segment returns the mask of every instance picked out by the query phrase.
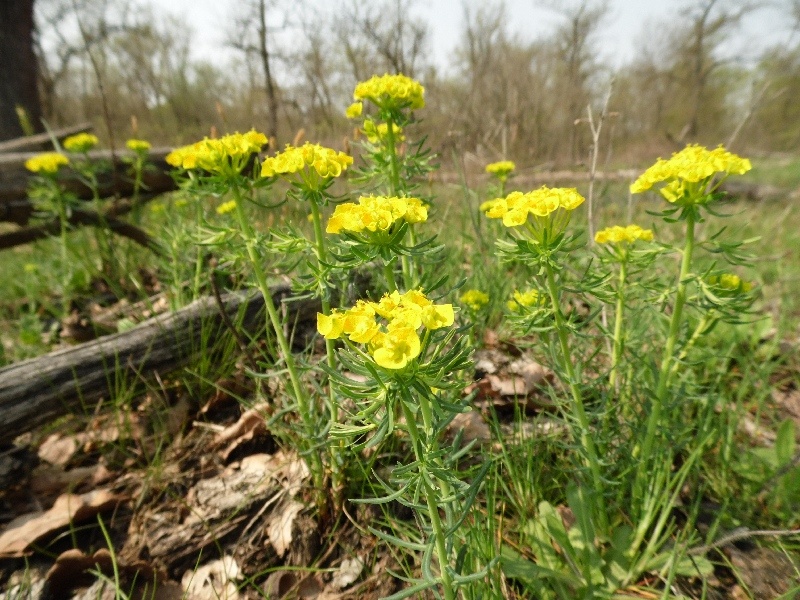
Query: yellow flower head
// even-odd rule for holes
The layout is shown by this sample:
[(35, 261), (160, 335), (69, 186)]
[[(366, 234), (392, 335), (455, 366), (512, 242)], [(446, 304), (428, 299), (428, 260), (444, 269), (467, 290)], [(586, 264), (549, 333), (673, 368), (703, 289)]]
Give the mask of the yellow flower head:
[(395, 75), (386, 74), (382, 76), (374, 76), (368, 80), (357, 84), (354, 91), (354, 99), (358, 101), (363, 100), (369, 100), (381, 108), (404, 108), (419, 109), (424, 107), (424, 88), (420, 83), (404, 75), (399, 74)]
[(630, 187), (631, 193), (641, 193), (662, 182), (667, 183), (660, 191), (667, 201), (693, 203), (705, 195), (705, 185), (716, 173), (731, 174), (743, 174), (751, 169), (750, 161), (727, 151), (724, 147), (720, 146), (713, 150), (697, 145), (689, 145), (681, 151), (673, 154), (669, 160), (659, 159), (638, 178)]
[(504, 226), (513, 227), (524, 224), (531, 214), (537, 217), (547, 217), (560, 208), (568, 211), (572, 211), (583, 203), (584, 199), (575, 188), (549, 188), (545, 186), (529, 193), (513, 192), (504, 198), (499, 198), (482, 203), (480, 208), (490, 218), (502, 218)]
[(200, 169), (215, 174), (232, 174), (239, 173), (253, 154), (259, 152), (268, 141), (264, 134), (252, 130), (244, 134), (236, 133), (227, 135), (220, 138), (203, 140), (174, 150), (167, 155), (166, 162), (172, 166), (187, 169)]
[(707, 282), (714, 287), (717, 293), (728, 296), (733, 296), (750, 292), (753, 286), (751, 282), (744, 281), (738, 275), (730, 273), (726, 273), (719, 275), (713, 275), (707, 278)]
[(508, 177), (508, 175), (514, 171), (516, 167), (514, 162), (510, 161), (499, 161), (487, 165), (485, 169), (487, 173), (493, 175), (499, 179), (504, 180)]
[(229, 200), (221, 204), (215, 209), (217, 214), (221, 215), (229, 213), (235, 210), (237, 206), (236, 200)]
[(63, 154), (54, 152), (50, 152), (37, 155), (25, 161), (26, 169), (35, 173), (56, 174), (61, 166), (69, 164), (69, 159)]
[(349, 106), (346, 110), (345, 114), (348, 119), (353, 119), (357, 118), (362, 115), (363, 107), (363, 102), (355, 102)]
[(98, 137), (92, 134), (86, 133), (80, 133), (66, 138), (63, 143), (63, 146), (67, 151), (75, 153), (84, 153), (94, 148), (99, 142)]
[(530, 307), (543, 303), (544, 297), (535, 289), (530, 289), (524, 292), (516, 290), (513, 293), (513, 300), (509, 300), (507, 303), (507, 307), (511, 310), (517, 310), (521, 307)]
[(130, 150), (137, 153), (145, 153), (151, 149), (151, 145), (148, 141), (139, 139), (128, 139), (126, 142), (126, 147)]
[(333, 310), (330, 315), (317, 314), (317, 330), (327, 339), (336, 339), (345, 336), (352, 342), (366, 344), (369, 352), (377, 364), (385, 369), (396, 370), (404, 368), (420, 354), (421, 346), (418, 330), (422, 327), (432, 330), (451, 326), (454, 322), (454, 311), (451, 304), (435, 305), (419, 290), (411, 290), (403, 294), (396, 291), (385, 295), (377, 302), (360, 300), (350, 309), (343, 311)]
[(469, 308), (474, 311), (480, 310), (483, 306), (487, 305), (490, 299), (487, 293), (474, 289), (471, 289), (464, 292), (459, 298), (460, 302)]
[(389, 230), (396, 222), (403, 220), (409, 223), (415, 223), (427, 221), (427, 209), (419, 198), (401, 197), (362, 196), (357, 204), (353, 203), (345, 203), (337, 205), (328, 222), (326, 229), (328, 233), (338, 234), (344, 231), (359, 233), (366, 231), (373, 233)]
[(266, 159), (262, 164), (261, 177), (272, 177), (278, 175), (287, 175), (307, 171), (313, 171), (320, 177), (324, 179), (339, 177), (353, 161), (352, 157), (342, 152), (338, 152), (329, 148), (307, 142), (303, 146), (297, 147), (287, 145), (284, 151), (279, 153), (273, 157)]
[(649, 241), (653, 241), (653, 234), (652, 230), (644, 229), (637, 225), (629, 225), (624, 227), (620, 226), (614, 226), (606, 228), (597, 232), (595, 236), (595, 242), (599, 244), (617, 244), (626, 243), (631, 244), (638, 240)]
[[(364, 122), (363, 130), (369, 142), (375, 144), (388, 140), (388, 124), (386, 123), (375, 124), (372, 120), (367, 119)], [(405, 137), (402, 132), (402, 128), (392, 122), (392, 130), (395, 143), (401, 142), (405, 140)]]

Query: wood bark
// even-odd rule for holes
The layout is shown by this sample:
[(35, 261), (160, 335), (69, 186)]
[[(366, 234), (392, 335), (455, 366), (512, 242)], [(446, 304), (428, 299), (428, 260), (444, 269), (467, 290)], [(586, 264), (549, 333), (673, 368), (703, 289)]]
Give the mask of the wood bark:
[(77, 125), (56, 129), (49, 132), (41, 133), (28, 136), (17, 137), (6, 141), (0, 142), (0, 153), (15, 152), (29, 152), (51, 150), (53, 149), (53, 137), (60, 142), (72, 135), (91, 131), (93, 128), (91, 123), (86, 122)]
[[(126, 332), (109, 335), (77, 346), (60, 349), (43, 356), (19, 362), (0, 369), (0, 424), (0, 445), (8, 444), (21, 434), (71, 412), (93, 411), (99, 401), (112, 401), (116, 390), (127, 389), (152, 379), (156, 374), (163, 376), (186, 365), (201, 352), (212, 356), (220, 341), (230, 335), (223, 322), (219, 306), (213, 298), (203, 298), (176, 312), (151, 318)], [(264, 327), (263, 296), (252, 292), (227, 293), (221, 298), (227, 314), (248, 334), (257, 335)], [(288, 323), (309, 322), (318, 308), (318, 300), (306, 300), (298, 302), (284, 302)], [(290, 294), (289, 286), (275, 286), (271, 292), (277, 304)]]
[(7, 140), (24, 134), (16, 111), (17, 107), (23, 109), (33, 128), (40, 129), (41, 108), (38, 90), (38, 63), (34, 52), (33, 39), (34, 24), (33, 13), (33, 0), (1, 0), (0, 5), (0, 140)]
[[(36, 153), (9, 153), (0, 155), (0, 222), (12, 222), (22, 226), (26, 225), (34, 212), (34, 207), (27, 197), (29, 182), (32, 175), (24, 166), (25, 161)], [(111, 151), (94, 151), (89, 154), (91, 159), (105, 162), (109, 167), (98, 176), (101, 197), (128, 196), (133, 193), (133, 179), (130, 173), (130, 165), (122, 161), (122, 157), (131, 154), (118, 152), (112, 161)], [(146, 168), (143, 174), (143, 192), (152, 194), (175, 190), (177, 186), (174, 180), (168, 173), (173, 169), (164, 161), (169, 149), (158, 149), (151, 152), (149, 158), (152, 167)], [(91, 199), (92, 192), (74, 176), (65, 171), (62, 181), (65, 190), (75, 194), (80, 198)]]

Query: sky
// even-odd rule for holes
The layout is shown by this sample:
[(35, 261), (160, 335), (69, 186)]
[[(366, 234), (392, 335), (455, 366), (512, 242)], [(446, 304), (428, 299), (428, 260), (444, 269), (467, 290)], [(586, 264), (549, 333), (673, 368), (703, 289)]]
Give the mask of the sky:
[[(652, 24), (651, 31), (660, 23), (667, 22), (682, 7), (693, 4), (692, 0), (609, 0), (610, 10), (598, 39), (598, 46), (603, 62), (612, 66), (619, 66), (630, 61), (641, 43), (648, 22)], [(196, 42), (193, 47), (194, 56), (222, 66), (232, 55), (224, 46), (227, 24), (231, 22), (239, 4), (236, 0), (144, 0), (153, 5), (157, 12), (171, 12), (194, 29)], [(432, 24), (431, 52), (434, 64), (445, 72), (450, 62), (448, 58), (458, 42), (463, 22), (462, 0), (419, 0), (411, 3), (413, 12)], [(789, 40), (790, 33), (786, 17), (773, 3), (766, 3), (766, 7), (748, 15), (738, 37), (725, 50), (730, 56), (745, 55), (755, 56), (762, 48)], [(530, 0), (505, 0), (510, 30), (525, 40), (535, 39), (553, 29), (564, 18), (557, 11), (543, 7), (544, 1)], [(350, 0), (311, 0), (311, 4), (333, 8)], [(465, 0), (473, 10), (485, 4), (485, 0)], [(549, 4), (573, 6), (574, 2), (547, 0)], [(720, 0), (721, 6), (735, 0)]]

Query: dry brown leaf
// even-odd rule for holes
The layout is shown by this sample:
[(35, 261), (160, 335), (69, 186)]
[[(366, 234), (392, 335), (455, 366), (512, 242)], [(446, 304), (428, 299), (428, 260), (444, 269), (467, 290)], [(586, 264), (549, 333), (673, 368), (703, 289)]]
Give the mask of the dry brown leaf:
[(78, 523), (116, 506), (126, 498), (102, 488), (81, 495), (69, 494), (61, 495), (49, 510), (20, 516), (9, 523), (0, 538), (0, 557), (22, 557), (30, 545), (43, 537), (71, 524)]
[(492, 436), (489, 428), (478, 411), (470, 410), (469, 412), (457, 414), (450, 423), (447, 428), (446, 433), (450, 438), (454, 438), (459, 431), (463, 431), (462, 442), (467, 443), (476, 440), (482, 443), (490, 441)]
[(342, 562), (338, 570), (334, 575), (329, 585), (337, 590), (341, 590), (353, 584), (360, 577), (364, 567), (363, 561), (357, 557), (345, 558)]
[(242, 577), (242, 571), (235, 559), (226, 555), (221, 559), (215, 560), (205, 564), (194, 571), (190, 570), (184, 573), (181, 583), (186, 596), (192, 600), (237, 600), (239, 596), (236, 581)]
[(29, 484), (31, 491), (38, 495), (54, 495), (68, 490), (72, 491), (83, 483), (96, 480), (96, 476), (101, 466), (79, 467), (65, 471), (61, 466), (41, 464), (32, 471)]
[(295, 519), (299, 513), (303, 510), (304, 505), (294, 500), (290, 499), (275, 508), (272, 514), (267, 526), (268, 537), (278, 556), (283, 557), (293, 542), (292, 534)]

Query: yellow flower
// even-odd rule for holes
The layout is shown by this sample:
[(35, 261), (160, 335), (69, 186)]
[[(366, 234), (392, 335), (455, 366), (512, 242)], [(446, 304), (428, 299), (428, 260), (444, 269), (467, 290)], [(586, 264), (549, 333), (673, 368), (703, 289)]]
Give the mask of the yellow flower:
[(369, 100), (382, 108), (405, 108), (418, 109), (424, 107), (424, 88), (420, 83), (404, 75), (399, 74), (395, 75), (386, 74), (382, 76), (374, 76), (366, 81), (358, 83), (354, 91), (354, 100)]
[(597, 232), (595, 236), (595, 242), (599, 244), (614, 244), (627, 243), (631, 244), (638, 240), (649, 241), (653, 241), (653, 234), (652, 230), (644, 229), (637, 225), (629, 225), (624, 227), (620, 226), (614, 226), (606, 228)]
[(631, 193), (641, 193), (662, 182), (668, 183), (660, 191), (669, 202), (695, 203), (706, 195), (705, 186), (712, 176), (718, 173), (728, 174), (743, 174), (751, 169), (750, 161), (727, 151), (721, 145), (713, 150), (697, 145), (689, 145), (681, 151), (673, 154), (669, 160), (659, 159), (638, 178), (630, 187)]
[(236, 200), (229, 200), (217, 206), (216, 211), (217, 214), (221, 215), (229, 213), (235, 210), (237, 206)]
[(358, 203), (345, 203), (337, 205), (328, 221), (326, 228), (327, 233), (338, 234), (345, 230), (353, 233), (387, 231), (398, 221), (402, 219), (409, 223), (417, 223), (427, 220), (427, 209), (419, 198), (403, 197), (361, 196)]
[(318, 176), (325, 179), (339, 177), (353, 162), (352, 156), (315, 144), (307, 143), (300, 147), (295, 147), (287, 145), (284, 151), (262, 162), (261, 177), (272, 177), (278, 175), (286, 175), (304, 172), (307, 168), (309, 172), (313, 170)]
[(139, 139), (128, 139), (126, 142), (126, 146), (128, 149), (137, 153), (145, 153), (150, 150), (151, 144), (147, 141)]
[(505, 180), (510, 173), (514, 171), (516, 167), (514, 162), (510, 161), (499, 161), (487, 165), (485, 169), (487, 173), (491, 174), (501, 179)]
[(475, 289), (471, 289), (464, 292), (459, 298), (460, 302), (470, 308), (471, 310), (476, 311), (480, 310), (483, 306), (487, 305), (490, 299), (488, 294)]
[(215, 174), (238, 174), (248, 161), (251, 155), (260, 151), (263, 145), (267, 144), (267, 137), (263, 134), (252, 130), (244, 134), (236, 133), (213, 139), (206, 138), (196, 143), (173, 150), (166, 157), (166, 162), (172, 166), (187, 169), (200, 169)]
[(420, 340), (414, 328), (409, 326), (391, 328), (387, 333), (381, 333), (372, 346), (372, 356), (376, 363), (383, 368), (394, 370), (403, 369), (408, 363), (419, 355), (421, 348)]
[[(369, 142), (375, 144), (382, 142), (388, 139), (388, 124), (386, 123), (375, 124), (372, 120), (368, 119), (364, 121), (364, 132)], [(403, 129), (394, 123), (392, 123), (392, 131), (394, 135), (394, 139), (395, 143), (404, 141), (405, 137), (402, 133)]]
[(38, 265), (34, 263), (26, 263), (23, 268), (26, 273), (36, 273), (38, 270)]
[(341, 335), (343, 331), (344, 320), (342, 314), (334, 309), (331, 315), (325, 315), (321, 313), (317, 313), (317, 330), (327, 339), (338, 339)]
[(421, 327), (432, 330), (451, 326), (454, 322), (454, 311), (451, 304), (436, 305), (420, 290), (411, 290), (403, 294), (396, 291), (385, 295), (377, 302), (359, 300), (355, 306), (342, 312), (335, 310), (329, 315), (317, 314), (317, 330), (327, 339), (336, 339), (345, 335), (353, 342), (367, 345), (367, 349), (377, 364), (386, 369), (402, 369), (419, 355), (421, 349), (420, 338), (417, 330)]
[(713, 286), (724, 295), (736, 295), (742, 293), (746, 293), (751, 291), (753, 286), (751, 282), (743, 281), (738, 275), (730, 273), (725, 273), (720, 275), (714, 275), (707, 278), (708, 283)]
[(505, 198), (498, 198), (483, 203), (480, 208), (488, 218), (502, 218), (504, 226), (513, 227), (526, 223), (530, 214), (538, 217), (545, 218), (560, 208), (568, 211), (572, 211), (584, 202), (584, 198), (579, 194), (575, 188), (550, 188), (543, 186), (542, 188), (524, 194), (517, 191), (511, 193)]
[(64, 154), (53, 152), (39, 154), (25, 161), (25, 165), (26, 169), (32, 172), (37, 173), (56, 174), (61, 166), (69, 164), (69, 159)]
[(345, 114), (348, 119), (354, 119), (362, 115), (363, 107), (363, 102), (355, 102), (348, 107)]
[(86, 133), (80, 133), (66, 138), (63, 143), (63, 146), (67, 151), (77, 153), (84, 153), (94, 148), (99, 142), (98, 137), (92, 134)]

